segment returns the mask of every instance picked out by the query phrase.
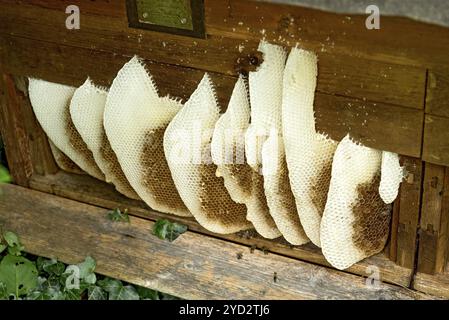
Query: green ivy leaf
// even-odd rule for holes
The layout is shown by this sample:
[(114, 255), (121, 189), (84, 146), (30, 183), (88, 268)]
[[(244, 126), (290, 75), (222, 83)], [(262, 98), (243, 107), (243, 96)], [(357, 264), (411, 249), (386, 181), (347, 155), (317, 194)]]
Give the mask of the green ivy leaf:
[(8, 253), (12, 255), (19, 256), (21, 255), (21, 253), (24, 249), (24, 247), (22, 246), (18, 237), (16, 234), (10, 231), (8, 231), (3, 234), (3, 237), (8, 246)]
[(38, 286), (38, 273), (34, 263), (27, 259), (23, 257), (19, 257), (12, 255), (8, 255), (3, 258), (0, 264), (0, 282), (3, 282), (6, 286), (6, 290), (8, 294), (13, 294), (17, 297), (21, 296), (26, 294)]
[(46, 297), (50, 300), (64, 300), (64, 295), (60, 288), (51, 286), (47, 288), (45, 293)]
[(59, 276), (63, 273), (65, 269), (65, 265), (62, 263), (55, 261), (55, 263), (44, 266), (44, 269), (48, 274), (53, 275)]
[(10, 183), (12, 180), (8, 170), (4, 167), (5, 166), (0, 165), (0, 183)]
[(60, 280), (61, 276), (59, 275), (53, 274), (49, 276), (47, 280), (46, 278), (46, 286), (49, 287), (60, 287)]
[(79, 267), (80, 273), (80, 279), (85, 281), (86, 283), (91, 284), (95, 284), (96, 282), (96, 276), (94, 273), (94, 271), (96, 267), (96, 263), (94, 259), (89, 256), (85, 258), (85, 261), (77, 265)]
[(136, 287), (137, 292), (142, 300), (160, 300), (159, 293), (158, 291), (151, 289), (139, 286)]
[(97, 280), (96, 275), (94, 273), (92, 273), (88, 275), (83, 279), (87, 284), (95, 284)]
[(36, 266), (39, 273), (42, 273), (43, 271), (43, 267), (44, 263), (48, 260), (47, 259), (39, 256), (38, 258), (37, 256), (36, 262)]
[(139, 300), (139, 295), (134, 287), (130, 285), (126, 285), (128, 286), (122, 286), (116, 291), (109, 293), (109, 300)]
[(23, 250), (24, 250), (24, 247), (22, 246), (16, 246), (12, 247), (8, 247), (8, 252), (10, 255), (19, 256), (21, 255)]
[(27, 295), (27, 300), (64, 300), (65, 296), (64, 295), (59, 288), (51, 287), (49, 287), (44, 290), (37, 290)]
[(81, 300), (82, 290), (78, 289), (65, 289), (64, 292), (64, 300)]
[(120, 209), (116, 208), (115, 210), (109, 211), (107, 215), (110, 220), (113, 221), (126, 222), (130, 222), (129, 216), (127, 212), (129, 211), (126, 208), (123, 213), (122, 213)]
[(118, 280), (106, 277), (105, 279), (99, 280), (97, 284), (103, 289), (107, 292), (109, 293), (112, 291), (117, 290), (118, 287), (123, 286), (123, 285), (120, 280)]
[(0, 282), (0, 300), (4, 300), (8, 299), (8, 296), (6, 284), (2, 282)]
[(107, 294), (101, 287), (94, 285), (88, 287), (88, 294), (87, 299), (90, 300), (107, 300)]
[(2, 253), (7, 247), (7, 245), (1, 244), (0, 245), (0, 253)]
[(67, 269), (66, 270), (59, 278), (59, 285), (63, 288), (65, 288), (67, 284), (67, 281), (68, 277), (72, 275), (72, 272), (68, 272)]
[(59, 262), (55, 259), (47, 259), (40, 257), (37, 258), (36, 264), (38, 271), (47, 273), (50, 276), (55, 275), (59, 277), (60, 276), (64, 273), (65, 269), (65, 265), (63, 263)]
[(13, 246), (20, 245), (20, 242), (18, 236), (14, 233), (10, 231), (6, 231), (3, 235), (4, 240), (5, 240), (8, 245), (9, 246)]
[(47, 296), (46, 296), (44, 292), (40, 291), (34, 291), (27, 295), (27, 300), (49, 300)]
[[(76, 265), (68, 265), (64, 273), (59, 277), (59, 286), (68, 290), (75, 289), (83, 291), (86, 290), (89, 285), (89, 284), (84, 281), (80, 276), (79, 272), (80, 268)], [(55, 275), (55, 280), (57, 280), (57, 278)], [(51, 279), (51, 277), (49, 277), (49, 282)], [(75, 280), (77, 279), (78, 281)]]
[(109, 293), (109, 300), (139, 300), (139, 295), (135, 288), (130, 285), (124, 286), (121, 281), (109, 278), (102, 279), (98, 283), (105, 291)]
[(178, 223), (167, 221), (169, 220), (163, 219), (158, 219), (153, 226), (153, 234), (157, 236), (157, 237), (161, 239), (170, 241), (171, 242), (178, 238), (181, 234), (187, 231), (187, 226)]
[[(38, 277), (37, 282), (36, 291), (41, 291), (45, 290), (45, 289), (48, 285), (47, 279), (43, 277), (39, 276)], [(39, 268), (38, 271), (39, 273)]]

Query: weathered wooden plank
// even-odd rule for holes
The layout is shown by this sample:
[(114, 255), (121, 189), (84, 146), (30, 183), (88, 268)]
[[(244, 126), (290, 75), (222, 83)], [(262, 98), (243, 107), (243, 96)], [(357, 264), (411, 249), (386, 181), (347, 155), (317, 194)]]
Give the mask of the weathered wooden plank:
[[(56, 1), (52, 0), (26, 0), (27, 4), (30, 4), (44, 8), (57, 10), (61, 12), (65, 12), (67, 6), (76, 4), (79, 8), (81, 13), (87, 13), (90, 15), (94, 15), (102, 17), (106, 16), (109, 17), (122, 17), (125, 9), (126, 11), (126, 1), (94, 0), (96, 1), (88, 0), (77, 0), (76, 2), (68, 0), (60, 0)], [(13, 0), (2, 0), (3, 3), (10, 4), (16, 4), (21, 1)]]
[(449, 299), (449, 270), (448, 265), (446, 265), (445, 272), (437, 274), (432, 275), (418, 272), (414, 277), (413, 285), (413, 289), (429, 294)]
[[(129, 56), (138, 54), (144, 58), (162, 63), (181, 65), (224, 74), (235, 75), (239, 70), (248, 68), (248, 56), (255, 53), (260, 36), (256, 39), (244, 40), (222, 35), (210, 36), (207, 40), (195, 39), (128, 28), (125, 11), (120, 18), (112, 16), (100, 17), (83, 13), (83, 27), (79, 30), (66, 30), (65, 25), (65, 15), (62, 10), (55, 10), (36, 5), (8, 5), (3, 8), (0, 2), (1, 33), (81, 47), (112, 52)], [(386, 61), (381, 62), (370, 59), (325, 52), (316, 48), (308, 48), (317, 51), (320, 61), (320, 70), (318, 80), (318, 91), (323, 92), (422, 109), (424, 97), (426, 68), (400, 65)]]
[(24, 77), (4, 75), (8, 80), (4, 82), (4, 89), (7, 93), (3, 108), (5, 108), (2, 113), (5, 123), (10, 123), (5, 128), (3, 133), (8, 141), (6, 147), (10, 149), (9, 155), (10, 169), (16, 183), (24, 186), (28, 184), (28, 180), (33, 172), (40, 174), (52, 173), (56, 173), (58, 169), (54, 161), (53, 156), (49, 147), (47, 137), (37, 122), (28, 98), (27, 85), (27, 81)]
[(449, 181), (449, 175), (446, 167), (432, 164), (426, 163), (424, 172), (423, 189), (422, 204), (420, 224), (419, 249), (418, 254), (418, 272), (431, 274), (443, 272), (446, 263), (448, 252), (449, 209), (449, 197), (448, 193)]
[[(8, 36), (9, 37), (0, 37), (0, 57), (4, 64), (4, 68), (17, 75), (31, 76), (69, 85), (80, 86), (89, 75), (95, 83), (106, 86), (110, 86), (118, 71), (133, 56), (124, 56), (108, 52), (73, 47)], [(189, 68), (157, 63), (146, 59), (147, 66), (157, 84), (161, 95), (169, 95), (179, 97), (186, 101), (196, 88), (205, 71)], [(211, 72), (210, 74), (216, 88), (217, 96), (221, 105), (226, 106), (237, 78)]]
[(14, 182), (23, 186), (28, 186), (28, 181), (33, 171), (30, 152), (29, 139), (24, 125), (22, 107), (25, 102), (25, 98), (21, 92), (17, 89), (14, 79), (11, 75), (0, 72), (0, 90), (1, 94), (0, 101), (0, 127), (2, 138), (4, 143), (10, 171)]
[(425, 161), (445, 166), (449, 166), (449, 118), (445, 118), (432, 115), (425, 115), (424, 133), (423, 150), (422, 159)]
[[(313, 50), (339, 53), (387, 62), (395, 61), (400, 64), (428, 66), (449, 65), (449, 59), (447, 55), (449, 44), (449, 30), (443, 27), (419, 22), (406, 18), (391, 17), (382, 15), (380, 30), (366, 30), (365, 25), (366, 15), (360, 15), (336, 14), (297, 6), (276, 4), (259, 1), (243, 0), (218, 1), (214, 0), (205, 0), (205, 16), (208, 35), (224, 36), (241, 39), (259, 39), (263, 36), (269, 40), (285, 44), (289, 41), (298, 41), (303, 45)], [(125, 1), (112, 1), (102, 0), (93, 2), (89, 0), (78, 0), (77, 4), (85, 15), (114, 17), (124, 20), (126, 16), (126, 10)], [(26, 2), (44, 8), (63, 12), (68, 5), (73, 3), (69, 0), (52, 1), (48, 0), (30, 0)], [(1, 3), (14, 4), (20, 0), (1, 0)]]
[(55, 258), (67, 263), (79, 262), (88, 254), (96, 259), (98, 273), (119, 278), (140, 285), (152, 288), (187, 299), (419, 299), (432, 297), (407, 289), (384, 283), (378, 288), (367, 287), (365, 278), (310, 264), (275, 254), (265, 254), (259, 251), (251, 252), (248, 247), (201, 235), (188, 231), (172, 243), (162, 240), (151, 234), (152, 222), (131, 216), (130, 224), (113, 222), (108, 219), (104, 209), (12, 185), (2, 186), (4, 194), (0, 201), (0, 223), (3, 229), (15, 231), (20, 237), (27, 251), (32, 253)]
[(397, 259), (397, 251), (398, 241), (397, 237), (398, 231), (399, 215), (400, 205), (398, 199), (393, 203), (392, 210), (390, 226), (390, 235), (384, 251), (391, 261), (396, 261)]
[[(448, 234), (449, 228), (447, 220), (449, 220), (449, 170), (446, 166), (445, 171), (445, 179), (443, 188), (443, 192), (441, 200), (441, 223), (443, 228), (445, 227), (444, 233), (437, 243), (439, 246), (437, 255), (434, 259), (434, 264), (437, 265), (433, 268), (440, 273), (429, 274), (424, 270), (415, 274), (413, 280), (413, 288), (422, 292), (442, 297), (449, 298), (449, 265), (447, 248), (449, 247), (449, 239)], [(423, 246), (427, 243), (422, 244), (421, 239), (419, 243), (421, 253), (421, 246), (423, 250), (428, 250), (430, 249)], [(438, 173), (441, 177), (441, 172)]]
[[(422, 118), (422, 111), (390, 105), (352, 99), (340, 96), (334, 96), (318, 92), (316, 96), (316, 108), (317, 126), (319, 130), (328, 134), (334, 139), (339, 140), (349, 133), (367, 145), (374, 148), (391, 151), (410, 156), (419, 157), (421, 152)], [(29, 40), (12, 37), (0, 39), (0, 55), (3, 61), (8, 61), (7, 67), (10, 73), (25, 75), (31, 75), (53, 81), (78, 86), (83, 82), (88, 75), (96, 82), (103, 85), (110, 85), (116, 73), (129, 58), (102, 51), (97, 51)], [(148, 63), (148, 67), (158, 85), (161, 94), (168, 94), (181, 97), (186, 101), (195, 89), (204, 73), (199, 70), (155, 63)], [(236, 79), (232, 77), (216, 73), (211, 73), (212, 78), (217, 87), (217, 94), (221, 105), (226, 106)]]
[[(243, 244), (252, 247), (261, 249), (321, 265), (330, 266), (322, 254), (320, 249), (312, 245), (298, 246), (294, 247), (283, 241), (274, 241), (262, 238), (253, 232), (227, 235), (214, 234), (201, 227), (197, 222), (190, 218), (183, 218), (165, 214), (151, 210), (142, 202), (129, 199), (116, 192), (113, 187), (88, 176), (71, 175), (64, 172), (53, 175), (41, 176), (37, 175), (33, 176), (30, 183), (31, 188), (63, 197), (102, 207), (111, 209), (115, 208), (128, 209), (131, 215), (154, 220), (160, 218), (165, 218), (188, 225), (189, 230)], [(345, 271), (358, 275), (369, 276), (372, 271), (369, 266), (378, 266), (382, 281), (393, 283), (406, 287), (410, 284), (412, 269), (404, 268), (391, 261), (383, 254), (378, 254), (354, 265)]]
[(29, 141), (28, 145), (29, 147), (29, 152), (34, 173), (41, 174), (54, 174), (59, 170), (55, 162), (54, 157), (49, 145), (47, 136), (37, 121), (32, 108), (28, 95), (28, 81), (25, 77), (19, 76), (14, 77), (17, 92), (21, 97), (19, 108), (20, 110), (20, 121), (23, 123), (24, 129)]
[(399, 195), (396, 201), (399, 207), (398, 224), (396, 237), (397, 241), (396, 254), (395, 262), (404, 267), (412, 269), (414, 268), (415, 258), (417, 247), (417, 236), (420, 210), (421, 206), (422, 176), (422, 170), (423, 164), (420, 159), (403, 157), (401, 159), (407, 173), (406, 179), (402, 182)]
[(390, 105), (326, 95), (317, 93), (315, 102), (317, 129), (328, 134), (332, 138), (339, 141), (348, 133), (357, 140), (370, 147), (395, 152), (399, 154), (415, 157), (420, 157), (422, 134), (423, 118), (423, 114), (412, 109), (406, 108), (396, 108)]
[(421, 68), (388, 63), (354, 57), (347, 57), (324, 53), (319, 55), (319, 61), (317, 90), (321, 92), (357, 98), (364, 100), (393, 104), (420, 109), (423, 109), (423, 102), (425, 87), (425, 70)]
[(309, 48), (335, 54), (343, 53), (351, 56), (410, 65), (420, 65), (426, 67), (435, 66), (439, 68), (444, 65), (449, 67), (449, 57), (447, 53), (449, 46), (449, 29), (439, 26), (417, 22), (407, 18), (381, 16), (381, 28), (377, 30), (368, 30), (365, 26), (366, 15), (357, 15), (337, 14), (297, 6), (281, 5), (259, 1), (237, 0), (224, 1), (206, 0), (206, 22), (208, 33), (214, 35), (222, 35), (236, 37), (243, 39), (254, 38), (259, 39), (263, 34), (268, 40), (284, 44), (293, 43), (299, 40), (302, 45)]
[(428, 75), (427, 89), (426, 98), (426, 112), (430, 114), (447, 117), (449, 117), (449, 69), (440, 68), (433, 70), (429, 70)]

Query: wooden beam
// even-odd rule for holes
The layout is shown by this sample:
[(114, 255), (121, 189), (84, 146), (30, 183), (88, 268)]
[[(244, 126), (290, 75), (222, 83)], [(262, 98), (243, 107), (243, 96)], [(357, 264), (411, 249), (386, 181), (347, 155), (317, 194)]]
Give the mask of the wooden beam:
[[(311, 244), (303, 246), (292, 246), (284, 241), (275, 241), (262, 238), (254, 232), (246, 232), (228, 235), (222, 235), (209, 232), (198, 224), (194, 219), (178, 217), (154, 211), (147, 207), (143, 202), (129, 199), (116, 192), (113, 187), (88, 176), (73, 175), (61, 172), (55, 175), (40, 176), (36, 175), (32, 177), (30, 185), (33, 189), (57, 195), (66, 198), (110, 209), (119, 208), (129, 210), (130, 214), (142, 218), (154, 220), (163, 218), (189, 225), (189, 230), (252, 247), (263, 249), (271, 252), (325, 266), (330, 266), (322, 254), (320, 249)], [(352, 265), (346, 272), (369, 277), (370, 271), (369, 267), (374, 265), (379, 268), (382, 281), (396, 284), (407, 287), (410, 283), (412, 273), (412, 269), (402, 267), (391, 261), (382, 253)]]
[(14, 182), (23, 186), (28, 186), (28, 181), (33, 172), (30, 152), (29, 139), (24, 125), (22, 109), (26, 99), (23, 93), (17, 89), (14, 79), (11, 75), (0, 72), (0, 90), (1, 94), (0, 101), (0, 126), (1, 134), (5, 147), (9, 168)]
[[(256, 38), (237, 38), (231, 33), (214, 34), (206, 40), (184, 37), (130, 28), (128, 26), (125, 9), (118, 5), (112, 6), (121, 12), (109, 15), (108, 11), (101, 17), (89, 13), (89, 8), (94, 5), (81, 2), (85, 9), (82, 13), (82, 27), (78, 30), (67, 30), (65, 26), (66, 12), (51, 5), (44, 6), (50, 1), (37, 1), (35, 5), (23, 4), (4, 4), (0, 0), (0, 33), (55, 43), (85, 48), (91, 50), (99, 50), (127, 56), (137, 55), (153, 61), (237, 76), (238, 71), (250, 68), (248, 55), (254, 55), (261, 35)], [(407, 107), (422, 109), (424, 99), (426, 68), (413, 65), (403, 65), (388, 61), (376, 61), (368, 56), (362, 57), (333, 52), (327, 52), (315, 47), (309, 48), (305, 42), (304, 47), (315, 51), (319, 55), (320, 69), (318, 80), (318, 91), (325, 93), (336, 94), (359, 99), (383, 103), (395, 104)], [(295, 43), (288, 44), (282, 43), (286, 47), (294, 47)], [(292, 33), (293, 39), (299, 40), (297, 34)], [(258, 17), (257, 11), (251, 10), (255, 17)], [(285, 7), (277, 5), (278, 11)], [(371, 45), (376, 46), (378, 42), (371, 42)], [(248, 15), (247, 19), (254, 19)]]
[(414, 157), (420, 157), (423, 121), (423, 113), (409, 108), (395, 107), (391, 105), (367, 102), (362, 100), (351, 99), (317, 93), (315, 101), (316, 117), (317, 130), (325, 133), (335, 140), (340, 141), (348, 132), (355, 139), (372, 148), (394, 152), (403, 155)]
[(420, 223), (419, 248), (418, 255), (418, 272), (432, 274), (442, 272), (446, 264), (448, 253), (449, 213), (449, 170), (447, 167), (426, 163), (424, 173), (422, 204)]
[(394, 201), (393, 205), (392, 206), (391, 218), (390, 227), (389, 238), (385, 247), (384, 251), (391, 261), (396, 261), (397, 259), (397, 245), (398, 241), (397, 236), (399, 217), (399, 201)]
[[(210, 35), (220, 37), (224, 36), (243, 40), (262, 38), (285, 45), (298, 41), (302, 46), (318, 52), (325, 51), (331, 53), (348, 55), (352, 57), (362, 57), (371, 60), (426, 67), (444, 65), (449, 66), (449, 59), (447, 52), (449, 45), (449, 29), (444, 27), (420, 22), (407, 18), (382, 16), (380, 30), (367, 30), (365, 26), (367, 15), (349, 14), (338, 14), (302, 7), (298, 5), (289, 5), (247, 0), (231, 0), (225, 1), (205, 0), (205, 12), (206, 32)], [(123, 21), (122, 26), (127, 26), (125, 1), (105, 1), (78, 0), (77, 4), (84, 15), (89, 16), (115, 18), (119, 21)], [(70, 0), (53, 1), (49, 0), (28, 0), (27, 4), (63, 13), (68, 5), (73, 4)], [(1, 0), (0, 3), (11, 5), (19, 3), (19, 0)], [(21, 3), (24, 9), (28, 8)]]
[(8, 156), (11, 172), (17, 183), (24, 186), (28, 185), (28, 180), (32, 173), (45, 174), (57, 173), (58, 169), (54, 161), (52, 153), (48, 144), (47, 136), (37, 122), (28, 97), (28, 84), (27, 79), (21, 76), (14, 76), (4, 75), (4, 85), (3, 87), (6, 92), (2, 114), (5, 125), (3, 134), (7, 143), (6, 148), (10, 149)]
[[(368, 146), (382, 150), (386, 150), (413, 157), (419, 157), (421, 153), (421, 146), (423, 119), (422, 111), (393, 105), (371, 102), (317, 92), (316, 97), (316, 108), (317, 128), (336, 140), (340, 140), (348, 133)], [(30, 75), (52, 81), (78, 86), (89, 76), (96, 82), (103, 85), (110, 85), (117, 72), (129, 58), (103, 51), (97, 51), (14, 37), (6, 37), (0, 40), (0, 56), (3, 61), (8, 61), (5, 67), (12, 73), (20, 75)], [(180, 97), (187, 100), (196, 87), (203, 75), (203, 71), (184, 67), (153, 63), (148, 63), (148, 68), (154, 77), (162, 95), (169, 94)], [(211, 73), (212, 79), (216, 85), (219, 102), (222, 106), (226, 106), (237, 78), (216, 73)]]
[(402, 157), (401, 161), (407, 173), (406, 178), (401, 184), (399, 196), (395, 203), (398, 207), (398, 221), (396, 233), (396, 256), (394, 261), (400, 265), (407, 268), (414, 269), (415, 263), (415, 258), (417, 247), (417, 238), (421, 201), (423, 164), (421, 160), (414, 158)]
[(430, 114), (441, 116), (449, 118), (449, 68), (447, 69), (439, 68), (441, 69), (429, 70), (428, 77), (427, 85), (426, 104), (426, 112)]
[(422, 158), (424, 161), (445, 166), (449, 166), (449, 118), (445, 118), (437, 116), (431, 115), (425, 115), (424, 133), (423, 150)]
[[(132, 56), (125, 56), (100, 50), (93, 50), (15, 37), (5, 36), (0, 38), (0, 57), (5, 69), (17, 75), (30, 76), (74, 86), (80, 86), (89, 75), (95, 83), (106, 86), (110, 86), (117, 73), (123, 65), (130, 60)], [(170, 95), (179, 97), (186, 101), (196, 88), (205, 71), (185, 67), (156, 63), (146, 59), (147, 66), (157, 84), (161, 95)], [(226, 107), (237, 77), (212, 72), (210, 74), (216, 88), (218, 98), (221, 105)]]
[(267, 40), (283, 44), (293, 44), (297, 41), (302, 45), (317, 51), (325, 51), (334, 55), (345, 54), (351, 57), (362, 57), (372, 60), (409, 65), (417, 65), (427, 67), (435, 66), (437, 69), (443, 66), (449, 66), (449, 58), (447, 54), (449, 47), (449, 28), (425, 23), (420, 23), (408, 18), (381, 16), (381, 28), (377, 30), (368, 30), (365, 26), (367, 15), (339, 14), (297, 6), (246, 0), (234, 0), (224, 1), (206, 0), (206, 18), (207, 32), (212, 35), (217, 35), (237, 37), (241, 39), (260, 39), (263, 35)]
[(107, 217), (107, 210), (93, 206), (12, 185), (6, 185), (2, 187), (4, 194), (0, 199), (0, 223), (3, 229), (17, 232), (27, 251), (31, 253), (54, 258), (67, 263), (78, 263), (88, 255), (97, 260), (97, 273), (118, 278), (139, 285), (148, 287), (187, 299), (430, 299), (430, 296), (385, 283), (381, 283), (378, 289), (367, 287), (365, 278), (310, 264), (275, 254), (266, 254), (257, 250), (252, 252), (248, 247), (187, 231), (172, 243), (159, 239), (151, 233), (153, 222), (132, 216), (129, 223), (112, 222)]
[(424, 293), (444, 298), (449, 300), (449, 273), (445, 273), (432, 275), (424, 273), (418, 273), (414, 277), (413, 285), (413, 289)]

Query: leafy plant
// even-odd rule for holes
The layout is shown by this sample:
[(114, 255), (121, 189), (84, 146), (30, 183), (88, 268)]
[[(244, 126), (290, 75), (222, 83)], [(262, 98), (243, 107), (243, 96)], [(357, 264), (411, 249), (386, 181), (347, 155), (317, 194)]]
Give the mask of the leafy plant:
[(90, 300), (107, 300), (108, 298), (107, 294), (101, 287), (94, 285), (88, 287), (88, 292), (87, 299)]
[(0, 299), (53, 300), (141, 300), (178, 299), (154, 290), (132, 285), (115, 279), (100, 276), (95, 274), (96, 262), (92, 257), (87, 256), (83, 262), (73, 265), (67, 265), (54, 259), (48, 259), (41, 257), (28, 256), (23, 252), (24, 248), (16, 234), (6, 231), (0, 244)]
[(39, 272), (41, 273), (45, 273), (48, 275), (52, 275), (61, 276), (64, 272), (66, 268), (66, 266), (62, 263), (54, 259), (47, 259), (40, 257), (38, 257), (36, 261), (36, 265)]
[(12, 180), (8, 170), (2, 165), (0, 163), (0, 183), (10, 183)]
[(24, 250), (24, 248), (21, 244), (17, 236), (17, 235), (12, 232), (6, 231), (3, 235), (3, 237), (6, 242), (7, 247), (8, 249), (8, 253), (15, 256), (20, 256), (22, 251)]
[(137, 291), (133, 286), (129, 285), (125, 285), (119, 280), (108, 278), (99, 281), (99, 286), (109, 294), (109, 300), (139, 300), (139, 295)]
[(85, 258), (85, 261), (77, 265), (79, 269), (80, 273), (79, 274), (81, 280), (88, 284), (95, 284), (97, 280), (94, 271), (96, 267), (96, 263), (94, 259), (89, 256)]
[(118, 208), (108, 212), (108, 218), (113, 221), (128, 222), (130, 221), (128, 213), (127, 214), (128, 210), (126, 208), (122, 213), (121, 210)]
[(137, 292), (142, 300), (160, 300), (160, 294), (158, 291), (151, 289), (143, 287), (137, 287)]
[(187, 231), (187, 226), (173, 222), (171, 222), (165, 219), (160, 219), (155, 222), (155, 223), (153, 227), (153, 234), (157, 236), (157, 237), (161, 239), (170, 241), (171, 242), (178, 238), (181, 234)]
[(0, 262), (0, 282), (6, 286), (6, 294), (9, 296), (13, 295), (16, 298), (27, 294), (37, 286), (38, 277), (38, 273), (34, 263), (23, 257), (9, 254)]

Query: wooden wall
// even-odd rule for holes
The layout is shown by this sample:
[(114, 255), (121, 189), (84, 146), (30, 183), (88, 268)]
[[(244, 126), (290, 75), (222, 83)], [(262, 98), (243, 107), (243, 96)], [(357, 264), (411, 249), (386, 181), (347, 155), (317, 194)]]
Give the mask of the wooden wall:
[[(261, 38), (288, 47), (298, 45), (318, 53), (319, 71), (316, 99), (317, 128), (338, 140), (348, 133), (368, 146), (401, 154), (408, 176), (395, 203), (392, 232), (387, 255), (400, 266), (424, 273), (442, 272), (447, 259), (448, 203), (449, 130), (449, 29), (417, 22), (405, 18), (381, 17), (381, 30), (366, 30), (365, 16), (332, 14), (310, 9), (245, 0), (205, 1), (206, 40), (129, 28), (127, 18), (125, 1), (77, 0), (81, 13), (81, 27), (78, 31), (65, 29), (65, 7), (75, 1), (30, 0), (26, 1), (0, 0), (0, 38), (1, 106), (0, 123), (15, 181), (19, 185), (36, 188), (50, 188), (48, 192), (57, 193), (57, 181), (50, 186), (38, 179), (40, 175), (57, 172), (44, 135), (34, 118), (27, 97), (25, 76), (32, 76), (79, 87), (88, 75), (98, 84), (109, 85), (122, 65), (136, 54), (145, 60), (162, 94), (170, 94), (187, 100), (206, 71), (210, 74), (216, 86), (220, 104), (225, 108), (238, 73), (256, 69), (257, 43)], [(307, 251), (298, 255), (323, 263), (318, 256)]]
[(249, 57), (257, 55), (257, 43), (263, 37), (272, 42), (291, 47), (297, 43), (302, 47), (315, 51), (319, 57), (319, 72), (316, 102), (318, 128), (338, 140), (349, 132), (368, 146), (391, 151), (439, 164), (449, 164), (445, 151), (449, 143), (439, 134), (448, 116), (447, 81), (449, 31), (445, 28), (414, 22), (408, 19), (383, 17), (381, 30), (366, 30), (364, 16), (350, 15), (339, 15), (293, 6), (285, 6), (245, 0), (227, 1), (205, 0), (206, 40), (129, 28), (127, 20), (125, 1), (77, 0), (81, 14), (81, 29), (68, 31), (65, 27), (65, 8), (71, 1), (32, 0), (27, 2), (7, 0), (0, 0), (0, 55), (5, 71), (18, 75), (32, 76), (79, 86), (89, 74), (98, 84), (109, 85), (120, 66), (135, 54), (145, 58), (163, 94), (168, 93), (187, 99), (206, 70), (210, 73), (217, 86), (220, 103), (225, 107), (238, 72), (253, 69)]

